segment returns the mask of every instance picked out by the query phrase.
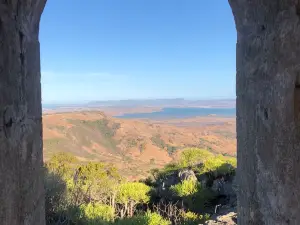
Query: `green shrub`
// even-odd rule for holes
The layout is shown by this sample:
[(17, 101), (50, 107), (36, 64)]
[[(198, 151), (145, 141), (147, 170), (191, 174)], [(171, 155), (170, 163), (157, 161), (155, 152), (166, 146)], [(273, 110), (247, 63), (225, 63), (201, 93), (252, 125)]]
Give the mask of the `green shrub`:
[(148, 202), (150, 198), (149, 198), (148, 194), (151, 188), (143, 183), (137, 182), (127, 182), (120, 185), (119, 190), (117, 196), (117, 201), (120, 203), (128, 203), (129, 201), (133, 201), (137, 203), (146, 203)]
[(62, 177), (65, 178), (66, 178), (72, 175), (74, 166), (78, 162), (77, 158), (73, 155), (69, 153), (59, 152), (52, 156), (49, 161), (45, 164), (46, 167), (49, 171), (50, 172), (57, 174)]
[(213, 173), (214, 176), (225, 175), (230, 174), (234, 172), (236, 167), (236, 160), (235, 158), (225, 157), (221, 155), (217, 155), (219, 156), (216, 156), (207, 160), (206, 161), (201, 169), (202, 174), (203, 173), (207, 173), (208, 172)]
[(96, 224), (97, 222), (100, 223), (104, 221), (113, 221), (115, 213), (114, 208), (111, 207), (107, 205), (96, 203), (93, 204), (91, 203), (87, 204), (84, 204), (80, 206), (81, 216), (80, 214), (80, 219), (82, 219), (85, 221), (92, 221)]
[(122, 208), (121, 209), (121, 215), (122, 219), (126, 214), (128, 217), (132, 217), (134, 214), (134, 210), (135, 212), (136, 205), (141, 204), (148, 203), (150, 199), (150, 194), (149, 194), (151, 189), (150, 187), (143, 183), (137, 182), (127, 182), (121, 184), (118, 191), (116, 201), (117, 199), (117, 203), (121, 204)]
[(118, 220), (114, 223), (112, 224), (115, 225), (145, 225), (145, 219), (143, 215), (138, 215), (130, 218), (126, 218)]
[(175, 146), (167, 145), (167, 150), (169, 155), (171, 156), (177, 151), (177, 147)]
[[(211, 208), (210, 202), (215, 198), (215, 196), (214, 192), (209, 189), (201, 187), (201, 186), (200, 182), (191, 180), (185, 180), (181, 183), (179, 183), (170, 187), (171, 192), (177, 197), (184, 201), (183, 202), (188, 209), (192, 211), (198, 212), (203, 210), (206, 208)], [(190, 215), (192, 214), (187, 214)]]
[(181, 156), (180, 154), (179, 165), (182, 167), (190, 167), (195, 166), (199, 164), (204, 163), (207, 159), (215, 157), (214, 156), (214, 154), (208, 151), (208, 150), (196, 148), (190, 148), (182, 151)]
[(46, 168), (45, 171), (44, 177), (45, 193), (45, 204), (46, 220), (47, 224), (52, 224), (55, 220), (57, 216), (57, 214), (65, 210), (67, 203), (66, 195), (67, 193), (66, 185), (62, 179), (57, 175), (53, 173), (49, 173)]
[(131, 218), (127, 218), (122, 220), (117, 221), (114, 225), (169, 225), (172, 223), (160, 216), (159, 214), (148, 211), (143, 215), (138, 215)]
[(181, 225), (196, 225), (204, 223), (205, 221), (209, 219), (210, 216), (208, 214), (202, 215), (191, 212), (184, 212), (182, 215), (183, 220), (183, 224)]
[(159, 214), (148, 211), (147, 211), (144, 217), (146, 218), (146, 223), (144, 224), (149, 225), (170, 225), (171, 223), (167, 220), (166, 220), (160, 215)]
[(137, 141), (134, 139), (127, 139), (127, 142), (126, 147), (128, 148), (132, 148), (137, 146)]
[(237, 167), (237, 158), (235, 157), (224, 157), (226, 162), (230, 164), (235, 168)]
[(166, 145), (164, 141), (165, 140), (162, 140), (160, 135), (158, 134), (152, 137), (151, 138), (151, 142), (152, 140), (153, 144), (162, 149), (164, 149)]
[[(106, 202), (110, 199), (113, 199), (117, 191), (119, 184), (122, 179), (118, 172), (116, 168), (110, 165), (103, 163), (93, 162), (80, 166), (77, 170), (76, 175), (76, 181), (72, 183), (74, 183), (74, 192), (76, 189), (86, 197), (83, 198), (96, 199), (100, 199), (104, 202)], [(77, 196), (79, 194), (74, 194)]]
[(170, 163), (166, 165), (163, 169), (159, 170), (157, 169), (156, 171), (155, 169), (151, 171), (155, 172), (155, 176), (157, 180), (158, 179), (164, 178), (172, 174), (182, 168), (177, 164), (175, 163)]
[(185, 197), (190, 196), (198, 192), (201, 188), (201, 186), (199, 182), (192, 180), (185, 180), (180, 183), (177, 184), (170, 187), (170, 190), (177, 196), (181, 197)]

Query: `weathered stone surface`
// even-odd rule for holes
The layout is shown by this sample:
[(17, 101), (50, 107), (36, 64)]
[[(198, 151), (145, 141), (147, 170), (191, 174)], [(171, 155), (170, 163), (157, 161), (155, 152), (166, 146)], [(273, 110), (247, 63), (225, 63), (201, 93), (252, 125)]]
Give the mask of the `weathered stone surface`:
[(214, 220), (210, 220), (206, 222), (205, 221), (205, 225), (236, 225), (237, 223), (237, 214), (234, 212), (230, 212), (230, 213), (220, 216), (219, 216)]
[(299, 0), (229, 0), (235, 19), (237, 31), (237, 122), (238, 167), (237, 171), (238, 187), (238, 225), (261, 225), (265, 224), (276, 225), (300, 225), (300, 173), (300, 94), (298, 80), (300, 69), (300, 6)]
[(187, 169), (183, 169), (185, 170), (179, 171), (178, 176), (180, 180), (180, 181), (189, 180), (197, 181), (197, 178), (193, 170)]
[(41, 167), (42, 165), (42, 128), (41, 105), (40, 64), (40, 52), (38, 38), (40, 16), (43, 10), (46, 0), (0, 0), (0, 224), (7, 225), (42, 225), (45, 223), (44, 212), (43, 179)]
[(227, 197), (235, 196), (236, 194), (235, 190), (234, 190), (232, 181), (226, 181), (223, 179), (217, 179), (213, 181), (213, 186), (212, 184), (211, 190), (212, 190), (219, 195), (224, 196), (229, 196)]

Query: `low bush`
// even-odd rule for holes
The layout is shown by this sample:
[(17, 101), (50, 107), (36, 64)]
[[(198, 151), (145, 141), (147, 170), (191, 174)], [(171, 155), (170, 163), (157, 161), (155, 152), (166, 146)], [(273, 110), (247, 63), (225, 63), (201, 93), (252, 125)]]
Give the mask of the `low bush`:
[(201, 187), (200, 183), (192, 180), (185, 180), (180, 183), (177, 184), (170, 187), (170, 189), (176, 196), (181, 197), (187, 197), (196, 193), (199, 191), (200, 191)]
[(215, 177), (221, 176), (224, 175), (228, 175), (234, 173), (236, 166), (236, 159), (228, 157), (225, 157), (221, 155), (220, 155), (207, 159), (203, 165), (200, 170), (202, 174), (203, 173), (210, 173)]
[(188, 148), (184, 150), (183, 150), (180, 156), (179, 163), (180, 167), (185, 168), (189, 167), (193, 167), (201, 164), (206, 162), (207, 159), (215, 157), (214, 156), (214, 154), (208, 151), (208, 150), (196, 148)]
[(182, 216), (183, 220), (183, 221), (182, 225), (198, 225), (203, 223), (207, 220), (208, 220), (210, 216), (208, 214), (202, 215), (191, 212), (184, 212)]
[(120, 220), (114, 223), (114, 225), (171, 225), (171, 222), (165, 219), (160, 215), (157, 213), (156, 213), (148, 211), (144, 214), (138, 215), (134, 217), (130, 218), (125, 218), (127, 219)]
[(81, 220), (84, 224), (88, 224), (91, 225), (91, 222), (92, 220), (94, 225), (101, 223), (114, 221), (115, 213), (114, 208), (111, 207), (107, 205), (96, 203), (91, 203), (87, 204), (84, 204), (80, 206), (80, 222)]

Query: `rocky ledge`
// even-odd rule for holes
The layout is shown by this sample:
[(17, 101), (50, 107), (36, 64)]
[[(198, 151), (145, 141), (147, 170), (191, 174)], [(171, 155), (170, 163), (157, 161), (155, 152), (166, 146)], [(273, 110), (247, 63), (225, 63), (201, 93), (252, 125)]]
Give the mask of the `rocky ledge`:
[(225, 215), (219, 216), (214, 220), (210, 220), (206, 222), (205, 221), (205, 225), (237, 225), (237, 214), (235, 212), (231, 212)]

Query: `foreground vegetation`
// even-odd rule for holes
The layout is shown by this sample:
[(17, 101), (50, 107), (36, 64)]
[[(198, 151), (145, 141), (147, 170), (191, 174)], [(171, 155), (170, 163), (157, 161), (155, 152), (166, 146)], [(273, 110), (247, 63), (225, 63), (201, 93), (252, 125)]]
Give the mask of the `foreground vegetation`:
[(190, 225), (202, 223), (209, 218), (209, 208), (215, 197), (214, 192), (207, 188), (199, 181), (191, 176), (187, 178), (179, 180), (166, 187), (167, 180), (179, 171), (195, 171), (198, 177), (204, 174), (213, 179), (221, 175), (233, 174), (236, 166), (236, 159), (213, 154), (209, 151), (195, 148), (191, 148), (183, 151), (178, 162), (168, 165), (162, 170), (152, 170), (151, 175), (146, 180), (140, 181), (128, 181), (120, 175), (116, 168), (112, 165), (93, 162), (82, 164), (72, 155), (64, 153), (59, 153), (53, 156), (45, 165), (46, 210), (47, 224), (52, 225), (74, 224), (99, 225), (167, 225), (175, 224)]

